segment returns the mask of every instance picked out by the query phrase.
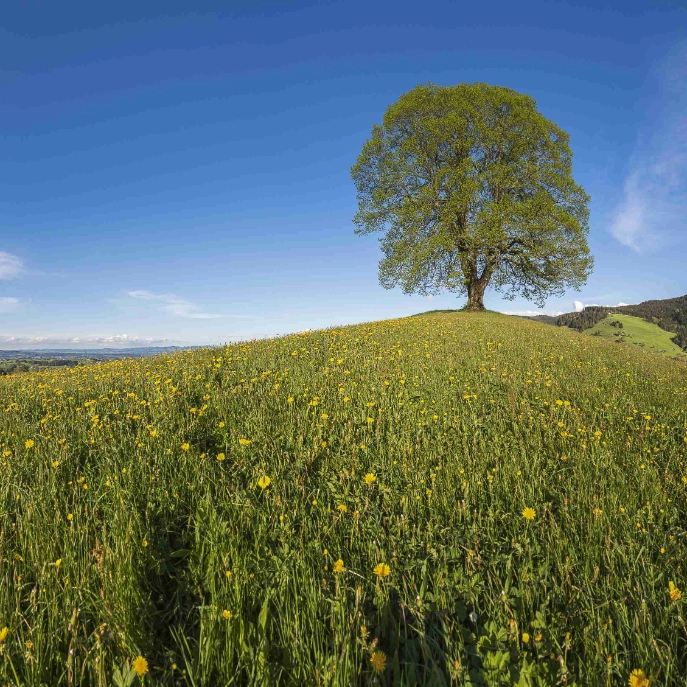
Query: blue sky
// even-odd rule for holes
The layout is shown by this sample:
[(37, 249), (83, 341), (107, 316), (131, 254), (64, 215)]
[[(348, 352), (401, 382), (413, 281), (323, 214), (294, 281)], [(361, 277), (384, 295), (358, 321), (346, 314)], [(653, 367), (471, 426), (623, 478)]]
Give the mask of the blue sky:
[[(592, 196), (590, 244), (597, 266), (585, 289), (548, 302), (543, 312), (570, 311), (579, 303), (631, 303), (687, 293), (686, 249), (687, 163), (687, 4), (681, 1), (499, 2), (368, 2), (80, 3), (43, 3), (28, 1), (3, 4), (0, 30), (0, 348), (186, 343), (207, 344), (407, 315), (429, 309), (460, 307), (464, 301), (450, 293), (429, 299), (382, 289), (377, 282), (378, 239), (353, 234), (356, 200), (349, 171), (371, 129), (389, 104), (416, 84), (431, 81), (441, 85), (479, 81), (511, 87), (536, 97), (541, 112), (569, 132), (575, 157), (573, 174)], [(486, 306), (511, 313), (535, 309), (523, 300), (508, 302), (489, 292)]]

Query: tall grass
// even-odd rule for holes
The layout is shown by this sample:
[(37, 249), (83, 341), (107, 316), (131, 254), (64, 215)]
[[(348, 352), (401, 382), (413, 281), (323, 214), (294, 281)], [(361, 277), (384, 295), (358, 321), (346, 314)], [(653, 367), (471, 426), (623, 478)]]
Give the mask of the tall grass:
[(414, 685), (622, 685), (648, 678), (661, 685), (684, 685), (687, 672), (687, 629), (684, 619), (687, 585), (687, 366), (570, 331), (505, 316), (452, 313), (374, 323), (167, 356), (12, 377), (0, 381), (0, 629), (1, 684), (12, 685)]

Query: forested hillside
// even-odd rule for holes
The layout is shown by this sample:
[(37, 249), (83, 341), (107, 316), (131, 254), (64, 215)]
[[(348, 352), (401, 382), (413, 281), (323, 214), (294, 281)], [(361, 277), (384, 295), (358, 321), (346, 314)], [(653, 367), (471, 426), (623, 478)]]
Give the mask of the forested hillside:
[(658, 326), (667, 331), (675, 333), (675, 343), (683, 349), (687, 351), (687, 294), (673, 299), (654, 300), (646, 301), (636, 305), (612, 307), (589, 306), (581, 312), (568, 313), (557, 317), (556, 326), (565, 326), (581, 331), (591, 328), (610, 314), (617, 313), (639, 317)]

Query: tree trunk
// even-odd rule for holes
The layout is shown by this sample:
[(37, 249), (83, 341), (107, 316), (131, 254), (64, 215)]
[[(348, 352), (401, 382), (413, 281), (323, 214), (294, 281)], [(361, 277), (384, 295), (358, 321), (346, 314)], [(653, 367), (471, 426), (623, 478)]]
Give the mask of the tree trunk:
[(476, 312), (485, 310), (483, 299), (488, 280), (484, 278), (473, 280), (468, 284), (468, 300), (464, 310), (469, 311)]

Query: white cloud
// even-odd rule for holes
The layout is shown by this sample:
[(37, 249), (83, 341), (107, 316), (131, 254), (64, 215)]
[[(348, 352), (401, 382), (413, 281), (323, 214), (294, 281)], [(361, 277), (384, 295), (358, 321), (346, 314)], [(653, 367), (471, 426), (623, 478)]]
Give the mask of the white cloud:
[(149, 338), (120, 334), (113, 335), (89, 335), (85, 336), (67, 335), (30, 335), (0, 336), (0, 349), (28, 349), (61, 348), (101, 348), (106, 347), (117, 348), (167, 346), (180, 345), (180, 342), (162, 338)]
[(197, 306), (193, 303), (187, 300), (171, 294), (156, 294), (152, 292), (144, 290), (136, 290), (128, 292), (128, 296), (132, 298), (145, 301), (158, 303), (158, 310), (180, 317), (195, 319), (215, 319), (223, 317), (219, 314), (207, 313), (199, 311)]
[(24, 267), (23, 262), (20, 258), (12, 254), (0, 250), (0, 279), (4, 279), (6, 280), (15, 278), (22, 273)]
[(543, 312), (540, 310), (527, 310), (523, 311), (504, 311), (503, 314), (518, 316), (523, 316), (527, 317), (538, 316), (544, 315), (554, 317), (564, 314), (562, 311), (552, 312)]
[(657, 101), (659, 106), (655, 120), (647, 123), (648, 134), (638, 141), (623, 187), (623, 198), (613, 214), (610, 232), (619, 242), (637, 252), (644, 252), (678, 240), (684, 232), (684, 219), (687, 212), (687, 50), (684, 46), (664, 64), (660, 78), (662, 89)]
[(575, 312), (580, 312), (584, 310), (584, 303), (578, 300), (575, 300), (574, 303)]
[(616, 304), (606, 304), (602, 305), (597, 303), (583, 303), (580, 301), (575, 301), (574, 303), (576, 312), (581, 312), (587, 307), (600, 307), (611, 308), (618, 307), (627, 306), (628, 304), (622, 301)]
[(16, 298), (12, 297), (0, 297), (0, 314), (5, 313), (11, 312), (15, 311), (18, 307), (20, 301)]

